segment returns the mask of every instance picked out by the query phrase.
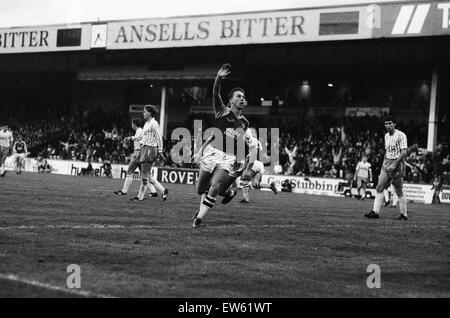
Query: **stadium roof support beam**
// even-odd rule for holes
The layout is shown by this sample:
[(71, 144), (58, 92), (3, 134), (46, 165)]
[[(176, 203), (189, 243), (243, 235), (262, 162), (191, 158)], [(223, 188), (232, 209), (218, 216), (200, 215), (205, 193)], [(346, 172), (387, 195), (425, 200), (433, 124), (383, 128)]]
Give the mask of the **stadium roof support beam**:
[(160, 113), (160, 117), (159, 122), (162, 136), (165, 138), (166, 138), (167, 131), (166, 108), (166, 100), (167, 102), (166, 93), (166, 87), (164, 84), (161, 89), (161, 100)]
[(432, 70), (431, 90), (430, 101), (429, 117), (428, 126), (428, 130), (427, 151), (433, 152), (436, 146), (437, 130), (437, 126), (436, 122), (437, 116), (437, 101), (438, 95), (437, 97), (438, 89), (438, 74), (439, 70), (437, 65)]

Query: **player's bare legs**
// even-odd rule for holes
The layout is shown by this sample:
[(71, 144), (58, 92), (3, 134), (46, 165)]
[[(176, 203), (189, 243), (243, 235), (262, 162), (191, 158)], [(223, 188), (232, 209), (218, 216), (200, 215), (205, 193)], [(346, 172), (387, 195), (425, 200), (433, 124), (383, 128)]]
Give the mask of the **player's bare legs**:
[(145, 193), (148, 186), (150, 184), (161, 194), (164, 201), (168, 199), (167, 198), (168, 190), (161, 185), (151, 174), (151, 170), (152, 164), (148, 162), (142, 162), (141, 165), (142, 171), (142, 175), (141, 184), (138, 196), (138, 200), (141, 201), (144, 199)]
[(201, 195), (200, 205), (199, 210), (201, 206), (206, 197), (210, 183), (213, 173), (208, 171), (201, 168), (199, 172), (199, 176), (198, 180), (196, 184), (196, 189), (198, 194)]
[(384, 196), (383, 192), (385, 188), (389, 181), (389, 177), (387, 173), (384, 169), (382, 169), (379, 176), (378, 183), (376, 189), (376, 193), (372, 212), (373, 211), (376, 215), (374, 218), (378, 218), (383, 201)]
[(224, 197), (222, 201), (223, 204), (226, 204), (230, 202), (234, 197), (237, 193), (237, 186), (236, 182), (237, 176), (233, 175), (232, 174), (231, 176), (229, 172), (221, 181), (219, 185), (218, 194)]
[(125, 178), (122, 190), (114, 192), (115, 194), (120, 195), (127, 195), (129, 189), (131, 185), (132, 184), (134, 171), (137, 169), (138, 165), (138, 157), (132, 159), (128, 167), (127, 172), (126, 178)]
[(6, 172), (5, 162), (6, 160), (6, 154), (3, 154), (3, 149), (0, 149), (0, 176), (3, 177), (5, 176)]
[(386, 188), (383, 190), (384, 198), (384, 203), (385, 201), (384, 206), (387, 207), (390, 203), (390, 196), (388, 188)]
[(361, 181), (361, 187), (362, 193), (360, 194), (361, 196), (361, 200), (364, 200), (365, 199), (366, 191), (366, 183), (365, 181)]
[(399, 196), (398, 198), (397, 192), (394, 185), (392, 184), (390, 188), (391, 188), (392, 198), (392, 203), (391, 207), (394, 208), (396, 207), (399, 201)]
[(15, 159), (15, 170), (16, 174), (19, 174), (21, 171), (21, 160), (20, 156), (16, 156)]
[[(118, 195), (127, 195), (128, 192), (131, 185), (133, 181), (133, 176), (135, 171), (138, 167), (136, 160), (132, 160), (127, 170), (127, 174), (125, 179), (124, 182), (122, 190), (113, 192)], [(151, 183), (147, 183), (147, 187), (150, 191), (150, 195), (153, 196), (157, 196), (157, 193), (155, 188)]]
[(211, 179), (213, 175), (213, 173), (206, 170), (200, 169), (199, 173), (199, 177), (196, 186), (197, 193), (200, 195), (205, 194), (206, 190), (207, 191), (210, 184)]
[(243, 190), (243, 197), (241, 201), (239, 202), (244, 203), (249, 203), (249, 193), (250, 187), (254, 188), (255, 189), (264, 189), (262, 188), (271, 189), (275, 195), (276, 194), (278, 193), (274, 182), (270, 183), (262, 183), (261, 181), (262, 177), (262, 173), (256, 172), (252, 170), (251, 173), (251, 183), (248, 181), (244, 181), (242, 182)]
[(19, 169), (18, 173), (20, 174), (24, 168), (25, 166), (25, 159), (22, 157), (20, 157), (19, 160), (19, 164), (18, 171)]
[(243, 203), (249, 203), (249, 191), (251, 186), (259, 184), (260, 179), (259, 177), (259, 180), (254, 180), (257, 175), (255, 172), (255, 171), (252, 170), (250, 176), (252, 181), (251, 183), (248, 181), (242, 181), (243, 193), (243, 197), (240, 202)]
[(21, 157), (19, 161), (19, 174), (21, 174), (22, 170), (26, 169), (25, 168), (25, 158), (23, 157)]
[(216, 168), (213, 173), (211, 179), (211, 185), (201, 204), (199, 211), (194, 220), (193, 227), (198, 227), (208, 212), (214, 207), (219, 190), (221, 186), (222, 181), (229, 176), (228, 171), (224, 170), (225, 169)]

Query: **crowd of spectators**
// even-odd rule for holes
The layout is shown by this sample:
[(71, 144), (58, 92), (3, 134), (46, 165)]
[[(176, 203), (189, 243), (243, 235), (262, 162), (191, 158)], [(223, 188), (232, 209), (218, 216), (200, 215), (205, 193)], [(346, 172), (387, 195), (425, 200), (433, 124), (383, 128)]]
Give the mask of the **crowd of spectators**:
[[(372, 165), (373, 175), (378, 176), (384, 153), (384, 125), (379, 117), (345, 117), (339, 118), (328, 116), (307, 117), (303, 115), (295, 118), (279, 115), (267, 119), (249, 118), (256, 127), (280, 127), (280, 161), (272, 172), (287, 175), (339, 178), (352, 180), (356, 165), (362, 156), (366, 156)], [(128, 163), (132, 152), (132, 143), (124, 143), (122, 139), (135, 133), (130, 128), (128, 113), (119, 111), (104, 112), (100, 109), (90, 110), (49, 108), (44, 111), (38, 111), (25, 116), (21, 113), (16, 116), (11, 116), (8, 123), (14, 130), (15, 134), (21, 134), (33, 155), (42, 158), (72, 160), (101, 163), (124, 164)], [(450, 157), (446, 148), (439, 145), (434, 153), (428, 153), (416, 145), (424, 145), (428, 127), (411, 122), (407, 124), (399, 122), (397, 127), (405, 132), (408, 138), (408, 145), (412, 146), (407, 161), (406, 181), (418, 183), (432, 183), (435, 176), (441, 176), (444, 183), (449, 184)], [(159, 158), (156, 165), (189, 168), (197, 167), (195, 164), (176, 164), (171, 160), (170, 149), (178, 140), (164, 139), (164, 158)], [(192, 124), (194, 118), (188, 118)]]
[[(296, 120), (283, 120), (276, 125), (287, 128), (280, 131), (280, 148), (282, 149), (277, 173), (288, 175), (308, 176), (338, 178), (344, 178), (349, 181), (353, 179), (356, 166), (363, 156), (367, 157), (372, 166), (375, 182), (381, 168), (384, 152), (384, 138), (385, 132), (383, 123), (381, 118), (373, 117), (356, 117), (336, 118), (321, 116), (322, 117)], [(400, 122), (397, 127), (406, 133), (409, 147), (406, 162), (406, 181), (417, 183), (432, 183), (436, 177), (440, 177), (445, 184), (450, 184), (450, 156), (447, 151), (442, 145), (438, 145), (434, 153), (430, 153), (419, 147), (419, 143), (423, 143), (422, 138), (427, 135), (426, 126), (411, 123), (407, 124)]]

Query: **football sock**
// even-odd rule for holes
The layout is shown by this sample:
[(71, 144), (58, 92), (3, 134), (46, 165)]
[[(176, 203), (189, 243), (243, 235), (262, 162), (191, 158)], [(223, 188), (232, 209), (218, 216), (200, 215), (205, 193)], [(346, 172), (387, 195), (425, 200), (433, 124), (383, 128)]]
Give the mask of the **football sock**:
[(402, 215), (407, 216), (407, 202), (406, 197), (401, 197), (403, 198), (399, 198), (400, 207), (400, 211)]
[(207, 195), (205, 192), (204, 194), (202, 194), (200, 202), (200, 207), (198, 208), (201, 208), (203, 202)]
[(250, 186), (249, 182), (245, 181), (242, 183), (243, 189), (243, 198), (248, 201), (249, 201), (249, 192)]
[(138, 196), (139, 200), (143, 200), (144, 198), (148, 183), (148, 179), (146, 178), (142, 178), (141, 185), (140, 187)]
[(199, 212), (197, 216), (199, 219), (203, 219), (208, 212), (213, 208), (216, 201), (216, 198), (211, 197), (208, 195), (206, 195), (204, 200), (202, 202)]
[(155, 189), (162, 194), (163, 193), (165, 188), (152, 176), (151, 178), (150, 176), (150, 183), (154, 188)]
[(373, 209), (374, 212), (378, 214), (380, 213), (381, 206), (383, 201), (383, 194), (382, 192), (380, 193), (377, 192), (375, 196), (374, 204)]
[(125, 179), (122, 191), (124, 193), (128, 193), (128, 191), (131, 185), (133, 180), (133, 176), (131, 175), (127, 175)]
[(393, 190), (392, 195), (392, 205), (396, 206), (399, 201), (399, 197), (397, 195), (395, 190)]
[(383, 192), (384, 194), (384, 198), (385, 202), (389, 202), (390, 199), (389, 192), (386, 188)]
[(152, 193), (157, 193), (157, 192), (154, 186), (150, 183), (148, 183), (148, 188), (151, 194)]

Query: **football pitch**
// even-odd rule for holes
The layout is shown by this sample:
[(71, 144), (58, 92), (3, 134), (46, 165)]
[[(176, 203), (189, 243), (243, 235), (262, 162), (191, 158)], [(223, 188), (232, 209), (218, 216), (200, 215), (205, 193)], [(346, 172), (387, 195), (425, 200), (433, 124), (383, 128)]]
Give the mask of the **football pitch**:
[[(369, 220), (362, 216), (372, 208), (373, 200), (359, 201), (348, 198), (305, 195), (251, 191), (251, 204), (239, 204), (241, 193), (228, 205), (217, 204), (204, 221), (204, 227), (192, 229), (192, 217), (200, 205), (194, 186), (166, 184), (170, 190), (168, 202), (148, 197), (142, 202), (129, 201), (138, 191), (139, 181), (134, 181), (128, 196), (115, 196), (112, 191), (121, 189), (123, 180), (24, 173), (20, 176), (10, 172), (0, 182), (0, 297), (201, 297), (262, 297), (267, 298), (290, 297), (450, 297), (450, 206), (409, 204), (409, 221), (395, 221), (399, 209), (383, 208), (379, 220)], [(67, 267), (75, 263), (80, 269), (81, 289), (67, 289)], [(381, 288), (368, 288), (367, 280), (371, 273), (366, 271), (370, 264), (379, 265)]]

